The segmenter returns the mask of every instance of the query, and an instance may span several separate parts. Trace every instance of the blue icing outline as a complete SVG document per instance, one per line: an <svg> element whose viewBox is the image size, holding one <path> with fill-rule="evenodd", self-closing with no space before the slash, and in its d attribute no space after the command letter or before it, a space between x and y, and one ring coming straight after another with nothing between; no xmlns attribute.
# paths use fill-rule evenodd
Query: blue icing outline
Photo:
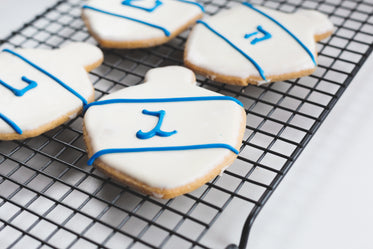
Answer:
<svg viewBox="0 0 373 249"><path fill-rule="evenodd" d="M156 125L153 129L148 132L144 132L141 130L140 130L136 133L136 137L140 139L148 139L153 137L157 135L157 136L164 137L168 137L173 135L177 133L177 131L176 130L169 132L163 131L161 130L161 126L163 122L166 111L162 110L154 112L144 109L142 112L143 114L158 117L158 121Z"/></svg>
<svg viewBox="0 0 373 249"><path fill-rule="evenodd" d="M244 39L247 39L253 36L258 34L260 32L256 31L255 32L249 33L244 35Z"/></svg>
<svg viewBox="0 0 373 249"><path fill-rule="evenodd" d="M142 1L140 0L125 0L120 4L136 8L147 11L148 12L152 12L156 9L163 4L162 1L158 0L155 1L155 5L151 8L148 8L136 5L133 5L132 2L137 1Z"/></svg>
<svg viewBox="0 0 373 249"><path fill-rule="evenodd" d="M50 73L37 65L24 57L21 55L13 51L8 49L5 49L1 51L3 52L7 52L19 58L39 71L46 75L52 79L64 88L73 94L77 97L83 102L83 106L87 105L88 104L86 99L83 97L77 92L69 86L55 76Z"/></svg>
<svg viewBox="0 0 373 249"><path fill-rule="evenodd" d="M245 34L244 38L247 39L251 37L260 33L264 35L260 38L256 37L250 42L250 44L255 45L257 43L271 38L272 36L269 32L263 29L261 25L258 25L257 28L258 31L252 33L246 34Z"/></svg>
<svg viewBox="0 0 373 249"><path fill-rule="evenodd" d="M13 130L17 133L21 135L23 132L22 130L16 123L6 116L4 114L0 113L0 119L1 119L6 122L9 126L11 126Z"/></svg>
<svg viewBox="0 0 373 249"><path fill-rule="evenodd" d="M306 51L311 58L315 66L317 65L315 58L312 52L301 42L299 38L295 36L295 35L279 22L272 17L267 14L256 8L251 4L246 2L243 2L242 4L255 11L266 17L273 22L283 29L286 32L300 44L302 48Z"/></svg>
<svg viewBox="0 0 373 249"><path fill-rule="evenodd" d="M231 101L235 102L243 108L243 104L238 100L232 97L228 96L201 96L199 97L186 97L164 98L159 98L137 99L114 99L102 100L96 101L86 105L84 108L84 111L87 111L90 107L100 105L112 104L129 103L152 103L173 102L179 102L200 101L207 101L224 100Z"/></svg>
<svg viewBox="0 0 373 249"><path fill-rule="evenodd" d="M227 38L218 32L214 29L208 24L204 21L202 20L198 20L197 23L203 24L203 25L215 34L221 38L237 51L240 53L247 59L252 63L259 73L261 77L264 81L267 81L266 76L265 78L264 72L263 70L255 60L238 47Z"/></svg>
<svg viewBox="0 0 373 249"><path fill-rule="evenodd" d="M159 29L164 32L165 36L169 37L172 33L164 27L151 23L138 19L115 13L101 9L88 5L83 5L82 8L88 9L102 13L129 20L143 24L154 28ZM140 6L132 5L131 2L137 0L126 0L122 1L123 6L124 5L141 9L150 12L152 12L157 8L163 4L160 0L156 0L156 3L159 2L161 3L157 4L152 8L145 8ZM192 4L198 7L203 11L201 12L205 12L204 7L200 4L196 2L185 0L175 0L177 1L189 4Z"/></svg>
<svg viewBox="0 0 373 249"><path fill-rule="evenodd" d="M129 20L143 24L154 28L162 30L167 37L168 37L172 34L166 28L150 23L137 19L122 15L107 11L97 8L87 5L83 5L82 8L88 9L105 14L111 15L117 17L123 18Z"/></svg>
<svg viewBox="0 0 373 249"><path fill-rule="evenodd" d="M186 150L207 149L222 148L230 150L236 154L239 154L239 151L230 145L222 143L214 143L210 144L206 144L192 145L180 146L158 147L154 147L132 148L124 148L104 149L99 151L93 154L90 158L87 163L88 165L92 165L95 160L99 157L106 154L121 153L128 153L147 152L168 151L181 151Z"/></svg>
<svg viewBox="0 0 373 249"><path fill-rule="evenodd" d="M124 5L140 9L144 10L148 12L152 12L156 9L163 4L163 2L159 0L157 0L155 1L155 5L151 8L142 7L137 5L133 5L132 2L135 1L141 1L139 0L124 0L123 2L122 0L122 5ZM177 1L189 4L195 5L200 8L202 12L205 12L204 8L200 3L192 1L184 0L175 0Z"/></svg>
<svg viewBox="0 0 373 249"><path fill-rule="evenodd" d="M17 89L8 84L0 79L0 85L2 85L11 91L15 96L20 97L24 95L25 93L34 88L38 85L37 82L34 81L29 79L25 76L23 76L21 77L22 81L23 81L27 83L27 86L22 89Z"/></svg>

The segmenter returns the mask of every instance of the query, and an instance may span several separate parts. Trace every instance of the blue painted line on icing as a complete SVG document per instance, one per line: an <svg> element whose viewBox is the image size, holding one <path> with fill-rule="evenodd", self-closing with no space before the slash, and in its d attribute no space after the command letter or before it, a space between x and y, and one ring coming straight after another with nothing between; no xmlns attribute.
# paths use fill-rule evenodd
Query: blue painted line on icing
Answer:
<svg viewBox="0 0 373 249"><path fill-rule="evenodd" d="M122 5L124 5L136 8L147 11L148 12L152 12L156 9L163 4L160 0L156 0L154 3L154 6L150 8L148 8L133 4L132 2L138 1L142 1L140 0L124 0L123 2L122 0Z"/></svg>
<svg viewBox="0 0 373 249"><path fill-rule="evenodd" d="M255 35L259 34L258 30L257 32L256 30L255 32L247 34L245 34L244 38L247 39Z"/></svg>
<svg viewBox="0 0 373 249"><path fill-rule="evenodd" d="M263 80L267 80L264 74L264 72L263 70L256 61L247 54L234 44L227 38L215 30L208 24L205 22L201 20L198 20L197 23L201 23L202 24L211 31L215 34L221 38L225 41L237 51L240 53L252 63L259 73Z"/></svg>
<svg viewBox="0 0 373 249"><path fill-rule="evenodd" d="M178 1L191 4L198 6L202 11L203 12L205 12L204 8L200 3L186 0L176 0Z"/></svg>
<svg viewBox="0 0 373 249"><path fill-rule="evenodd" d="M251 41L251 44L254 45L257 43L271 38L272 36L271 34L262 28L263 27L259 25L257 28L259 32L263 34L263 37L259 38L257 37Z"/></svg>
<svg viewBox="0 0 373 249"><path fill-rule="evenodd" d="M158 117L158 121L156 125L152 130L148 132L144 132L140 130L136 133L136 137L140 139L148 139L153 137L157 135L157 136L164 137L168 137L173 135L177 133L177 131L175 130L170 132L162 131L161 128L162 122L163 124L164 117L166 113L164 110L162 110L154 112L144 109L142 112L143 114Z"/></svg>
<svg viewBox="0 0 373 249"><path fill-rule="evenodd" d="M83 5L82 8L88 9L102 13L122 18L136 22L152 27L158 29L162 30L167 37L168 37L172 34L166 28L150 23L137 19L129 17L111 12L100 9L87 5Z"/></svg>
<svg viewBox="0 0 373 249"><path fill-rule="evenodd" d="M253 45L255 45L257 43L271 38L272 36L269 32L263 29L262 26L258 25L257 28L258 31L248 34L245 35L244 38L247 39L250 37L259 34L260 32L263 36L259 38L257 37L253 39L250 43Z"/></svg>
<svg viewBox="0 0 373 249"><path fill-rule="evenodd" d="M21 77L22 81L23 81L27 83L27 86L22 89L17 89L11 86L0 79L0 85L2 85L11 91L15 96L20 97L24 95L25 93L34 88L38 85L37 84L35 81L29 79L25 76L23 76Z"/></svg>
<svg viewBox="0 0 373 249"><path fill-rule="evenodd" d="M89 108L93 106L110 104L129 103L152 103L173 102L180 102L201 101L210 101L221 100L232 101L243 107L243 104L238 100L232 97L228 96L202 96L200 97L189 97L167 98L160 98L138 99L113 99L97 101L91 103L85 106L84 109L85 111Z"/></svg>
<svg viewBox="0 0 373 249"><path fill-rule="evenodd" d="M239 151L230 145L222 143L213 143L211 144L189 145L184 146L180 146L158 147L154 147L132 148L122 148L104 149L97 152L89 159L87 163L88 165L92 165L95 160L99 157L106 154L121 153L128 153L147 152L168 151L181 151L186 150L207 149L222 148L230 150L236 154L239 154Z"/></svg>
<svg viewBox="0 0 373 249"><path fill-rule="evenodd" d="M267 14L256 8L251 4L246 2L243 2L242 4L259 13L266 17L272 21L280 27L285 31L300 44L302 48L306 51L311 58L315 66L317 65L315 58L312 52L302 43L298 37L297 37L289 30L279 22L275 19Z"/></svg>
<svg viewBox="0 0 373 249"><path fill-rule="evenodd" d="M88 101L77 92L69 86L55 76L50 73L37 65L24 57L21 55L13 51L8 49L4 49L3 52L7 52L21 59L33 67L46 75L52 79L63 87L70 92L80 99L83 103L83 105L86 105Z"/></svg>
<svg viewBox="0 0 373 249"><path fill-rule="evenodd" d="M16 123L6 116L4 114L0 113L0 119L4 120L8 125L12 127L13 130L17 133L21 135L23 132L22 130Z"/></svg>

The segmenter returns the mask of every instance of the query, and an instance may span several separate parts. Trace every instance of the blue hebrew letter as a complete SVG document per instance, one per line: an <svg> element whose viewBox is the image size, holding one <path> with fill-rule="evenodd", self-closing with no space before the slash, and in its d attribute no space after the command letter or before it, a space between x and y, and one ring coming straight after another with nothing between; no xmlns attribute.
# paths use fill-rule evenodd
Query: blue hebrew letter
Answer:
<svg viewBox="0 0 373 249"><path fill-rule="evenodd" d="M122 5L126 5L132 7L144 10L148 12L152 12L156 9L161 5L162 5L162 2L159 0L155 0L154 5L155 6L149 7L149 8L134 4L133 2L138 1L143 1L141 0L124 0L123 2L122 0Z"/></svg>
<svg viewBox="0 0 373 249"><path fill-rule="evenodd" d="M26 82L28 85L22 89L17 89L11 86L0 79L0 85L2 85L14 93L14 95L18 96L19 97L23 96L25 93L34 88L38 85L37 84L35 81L29 79L25 76L22 76L22 81Z"/></svg>
<svg viewBox="0 0 373 249"><path fill-rule="evenodd" d="M162 137L167 137L173 135L178 132L176 130L169 132L163 131L161 130L161 126L163 122L164 117L166 113L164 110L161 110L156 112L152 112L144 109L142 112L144 114L158 117L158 121L156 125L152 130L148 132L144 132L140 130L136 133L136 137L140 139L148 139L153 137L156 135Z"/></svg>
<svg viewBox="0 0 373 249"><path fill-rule="evenodd" d="M244 38L247 39L253 36L255 36L261 33L263 36L259 38L257 37L254 38L251 42L252 45L255 45L257 43L271 38L273 36L270 33L265 30L259 25L258 27L257 25L257 31L247 34L245 34Z"/></svg>

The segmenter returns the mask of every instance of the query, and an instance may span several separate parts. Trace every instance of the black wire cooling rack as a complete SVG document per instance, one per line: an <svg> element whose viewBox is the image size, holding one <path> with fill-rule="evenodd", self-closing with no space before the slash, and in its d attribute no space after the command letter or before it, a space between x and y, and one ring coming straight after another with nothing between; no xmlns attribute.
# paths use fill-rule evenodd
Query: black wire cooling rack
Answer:
<svg viewBox="0 0 373 249"><path fill-rule="evenodd" d="M65 124L38 137L21 141L0 142L0 248L207 248L211 247L207 239L222 213L235 201L240 201L242 208L233 212L242 221L246 219L239 247L245 248L250 228L261 209L328 114L373 49L373 1L312 0L264 1L259 0L250 2L289 12L301 7L316 9L328 15L335 26L335 33L329 38L318 43L319 66L312 76L261 86L236 87L217 83L202 77L197 78L201 86L238 98L245 106L248 120L242 148L237 160L223 174L192 193L169 200L159 200L139 193L108 178L95 169L86 165L87 159L82 136L82 116L77 117ZM95 86L97 98L125 87L141 83L144 75L151 68L182 63L184 44L189 31L185 31L167 44L153 48L133 50L104 50L105 60L102 66L89 74ZM12 34L0 43L0 47L22 47L55 48L71 41L95 42L87 32L80 17L81 0L68 0L59 2ZM202 0L208 15L238 3L232 0ZM238 224L233 223L224 228L229 231ZM219 246L233 248L237 246L228 244Z"/></svg>

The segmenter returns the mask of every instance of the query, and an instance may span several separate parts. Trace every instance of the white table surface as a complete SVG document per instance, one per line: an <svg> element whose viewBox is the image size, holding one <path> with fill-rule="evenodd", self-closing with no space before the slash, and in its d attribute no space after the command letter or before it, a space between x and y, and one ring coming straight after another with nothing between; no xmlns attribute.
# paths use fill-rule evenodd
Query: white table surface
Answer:
<svg viewBox="0 0 373 249"><path fill-rule="evenodd" d="M373 167L372 158L373 148L372 144L373 138L373 72L373 57L372 54L327 118L264 207L255 222L249 238L248 249L335 249L364 249L373 248ZM238 241L240 229L236 227L227 234L225 223L231 224L234 210L240 210L240 202L229 206L222 216L213 227L215 231L209 240L217 243L212 245L224 245L232 241ZM242 225L244 221L236 219L236 223Z"/></svg>
<svg viewBox="0 0 373 249"><path fill-rule="evenodd" d="M373 153L373 110L373 56L370 57L323 124L296 162L284 180L269 200L255 222L250 236L248 248L253 249L282 249L333 248L346 249L357 248L361 249L373 248L373 193L373 165L371 157ZM17 28L57 0L0 0L0 39L4 38L13 30ZM244 220L236 218L233 214L242 207L242 203L233 201L203 239L207 243L214 248L220 248L229 244L233 241L238 241ZM226 223L232 224L232 219L237 225L227 231Z"/></svg>

